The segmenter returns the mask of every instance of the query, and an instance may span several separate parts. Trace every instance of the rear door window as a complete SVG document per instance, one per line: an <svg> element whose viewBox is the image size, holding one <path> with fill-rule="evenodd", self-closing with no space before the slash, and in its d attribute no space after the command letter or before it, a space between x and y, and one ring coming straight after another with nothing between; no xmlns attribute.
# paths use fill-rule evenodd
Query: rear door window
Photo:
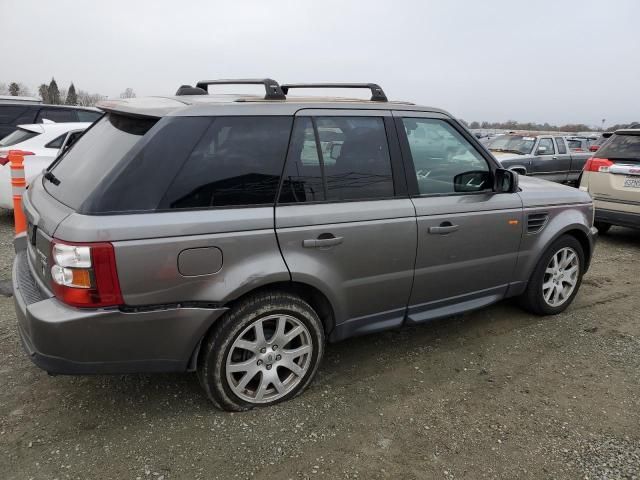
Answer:
<svg viewBox="0 0 640 480"><path fill-rule="evenodd" d="M49 120L53 122L60 123L77 122L77 117L75 111L71 109L42 108L39 112L36 119L36 123L42 123L44 119Z"/></svg>
<svg viewBox="0 0 640 480"><path fill-rule="evenodd" d="M291 131L292 117L266 116L215 117L202 137L192 150L161 202L160 209L185 209L273 204L277 193Z"/></svg>
<svg viewBox="0 0 640 480"><path fill-rule="evenodd" d="M278 202L287 203L375 199L392 198L395 194L390 156L383 119L379 117L298 117L287 160L281 196Z"/></svg>
<svg viewBox="0 0 640 480"><path fill-rule="evenodd" d="M29 107L16 105L17 106L9 105L0 105L0 124L17 124L18 119L23 116L29 111Z"/></svg>
<svg viewBox="0 0 640 480"><path fill-rule="evenodd" d="M566 145L565 147L564 139L560 137L556 137L555 140L557 147L558 153L561 154L566 154L567 152Z"/></svg>

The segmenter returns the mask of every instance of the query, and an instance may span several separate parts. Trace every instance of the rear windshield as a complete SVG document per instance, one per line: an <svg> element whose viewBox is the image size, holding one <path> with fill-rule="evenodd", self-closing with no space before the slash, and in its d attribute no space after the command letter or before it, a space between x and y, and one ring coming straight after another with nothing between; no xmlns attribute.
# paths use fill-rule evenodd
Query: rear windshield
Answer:
<svg viewBox="0 0 640 480"><path fill-rule="evenodd" d="M96 187L119 163L123 158L142 137L154 124L155 120L133 118L112 114L106 116L95 124L80 139L67 153L56 161L50 169L59 181L58 185L45 180L45 187L50 194L62 203L78 211L82 204Z"/></svg>
<svg viewBox="0 0 640 480"><path fill-rule="evenodd" d="M632 160L640 163L640 135L636 135L614 134L608 143L607 143L598 151L597 156L604 158L626 160Z"/></svg>
<svg viewBox="0 0 640 480"><path fill-rule="evenodd" d="M0 147L6 147L16 145L39 135L38 133L23 129L18 129L16 130L0 140Z"/></svg>

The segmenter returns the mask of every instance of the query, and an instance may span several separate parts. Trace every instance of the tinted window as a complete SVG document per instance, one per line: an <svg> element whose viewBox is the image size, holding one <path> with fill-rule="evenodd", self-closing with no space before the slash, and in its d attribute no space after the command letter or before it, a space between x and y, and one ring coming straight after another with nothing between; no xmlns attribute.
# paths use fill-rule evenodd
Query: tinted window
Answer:
<svg viewBox="0 0 640 480"><path fill-rule="evenodd" d="M456 192L454 185L454 179L461 174L471 172L489 172L489 167L486 161L464 137L447 122L435 119L405 118L403 120L417 179L420 194L443 194ZM491 187L487 181L473 181L465 191L480 191Z"/></svg>
<svg viewBox="0 0 640 480"><path fill-rule="evenodd" d="M611 137L610 141L598 150L597 157L605 158L640 161L640 135L632 135L616 134Z"/></svg>
<svg viewBox="0 0 640 480"><path fill-rule="evenodd" d="M62 145L65 139L67 134L66 133L62 135L61 135L48 143L44 146L47 148L54 148L58 149L63 146Z"/></svg>
<svg viewBox="0 0 640 480"><path fill-rule="evenodd" d="M313 120L309 118L298 118L285 171L282 194L280 198L280 203L320 201L332 201L387 198L394 196L393 180L389 152L383 119L376 117L318 117ZM317 133L317 139L314 130L314 121Z"/></svg>
<svg viewBox="0 0 640 480"><path fill-rule="evenodd" d="M544 155L554 154L555 152L554 146L551 138L541 138L539 142L538 149L539 151L542 147L546 148Z"/></svg>
<svg viewBox="0 0 640 480"><path fill-rule="evenodd" d="M0 124L15 124L19 117L23 116L28 112L29 108L24 106L20 106L18 105L14 106L0 105Z"/></svg>
<svg viewBox="0 0 640 480"><path fill-rule="evenodd" d="M259 117L218 117L212 120L210 125L185 162L161 203L161 207L174 209L269 204L274 204L291 131L292 118L288 117Z"/></svg>
<svg viewBox="0 0 640 480"><path fill-rule="evenodd" d="M130 152L132 148L154 124L156 120L136 119L111 114L102 119L86 132L74 146L66 154L59 158L50 168L60 181L58 186L45 180L45 187L56 199L77 210L102 179L112 180L107 178L109 174L123 159Z"/></svg>
<svg viewBox="0 0 640 480"><path fill-rule="evenodd" d="M76 112L78 119L79 122L93 122L97 120L103 114L99 112L86 111L82 110L77 110Z"/></svg>
<svg viewBox="0 0 640 480"><path fill-rule="evenodd" d="M5 147L12 146L25 141L31 138L36 137L39 133L21 129L16 130L0 140L0 146Z"/></svg>
<svg viewBox="0 0 640 480"><path fill-rule="evenodd" d="M46 119L57 123L61 123L76 122L77 118L74 110L70 109L62 109L42 108L38 114L36 119L36 123L42 123L43 119Z"/></svg>
<svg viewBox="0 0 640 480"><path fill-rule="evenodd" d="M560 154L566 154L567 151L566 148L565 144L562 138L558 137L555 138L558 152Z"/></svg>

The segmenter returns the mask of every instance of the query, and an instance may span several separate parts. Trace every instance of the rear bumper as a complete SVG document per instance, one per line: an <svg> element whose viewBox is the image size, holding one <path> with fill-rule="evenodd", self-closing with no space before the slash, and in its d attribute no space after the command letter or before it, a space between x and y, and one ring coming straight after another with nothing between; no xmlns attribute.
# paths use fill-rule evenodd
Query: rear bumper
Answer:
<svg viewBox="0 0 640 480"><path fill-rule="evenodd" d="M628 212L596 208L595 217L595 221L614 225L635 228L640 228L640 214Z"/></svg>
<svg viewBox="0 0 640 480"><path fill-rule="evenodd" d="M14 299L19 331L25 351L36 365L50 373L63 374L129 373L148 372L188 371L191 358L201 339L212 324L224 313L227 309L173 308L131 313L115 309L79 309L70 307L60 302L54 297L48 298L38 287L29 268L26 252L17 253L13 268Z"/></svg>

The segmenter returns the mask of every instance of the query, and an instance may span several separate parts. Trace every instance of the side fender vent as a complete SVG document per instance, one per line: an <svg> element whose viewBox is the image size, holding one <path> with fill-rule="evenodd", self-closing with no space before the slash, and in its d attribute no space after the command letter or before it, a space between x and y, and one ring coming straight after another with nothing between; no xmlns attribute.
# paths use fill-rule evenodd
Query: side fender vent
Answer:
<svg viewBox="0 0 640 480"><path fill-rule="evenodd" d="M540 232L545 226L547 222L549 217L549 213L533 213L528 215L527 220L527 234L536 234Z"/></svg>

